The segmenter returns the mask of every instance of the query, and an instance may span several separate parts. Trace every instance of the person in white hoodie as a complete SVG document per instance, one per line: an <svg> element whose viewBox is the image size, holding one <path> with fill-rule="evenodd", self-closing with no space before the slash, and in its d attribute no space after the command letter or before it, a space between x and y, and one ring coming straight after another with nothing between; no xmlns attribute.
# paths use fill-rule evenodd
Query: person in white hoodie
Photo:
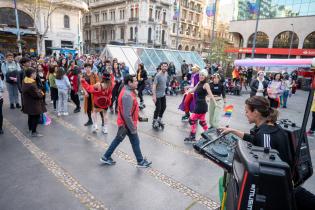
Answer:
<svg viewBox="0 0 315 210"><path fill-rule="evenodd" d="M68 114L68 103L67 105L68 99L68 92L71 87L70 82L68 78L65 74L65 70L62 68L58 68L57 72L56 73L56 84L58 91L58 108L57 106L58 111L57 115L60 116L62 115L67 116Z"/></svg>
<svg viewBox="0 0 315 210"><path fill-rule="evenodd" d="M3 127L2 129L3 123L3 113L2 109L3 105L3 95L4 87L2 79L2 77L0 77L0 135L3 134Z"/></svg>

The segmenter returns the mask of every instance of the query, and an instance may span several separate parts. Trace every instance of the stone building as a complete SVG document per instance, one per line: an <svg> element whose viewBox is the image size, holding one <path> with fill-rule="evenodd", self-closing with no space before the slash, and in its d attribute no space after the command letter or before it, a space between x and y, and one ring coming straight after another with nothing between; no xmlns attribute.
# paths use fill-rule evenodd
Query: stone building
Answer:
<svg viewBox="0 0 315 210"><path fill-rule="evenodd" d="M108 44L114 44L135 45L149 47L166 48L170 45L169 40L169 28L171 20L171 9L172 5L171 0L149 0L145 1L135 0L89 0L89 13L84 16L83 21L83 31L85 47L85 52L94 53L98 53Z"/></svg>
<svg viewBox="0 0 315 210"><path fill-rule="evenodd" d="M44 0L38 1L19 0L17 1L17 6L19 17L21 40L22 40L23 46L25 52L34 52L50 54L52 52L49 47L64 48L74 48L80 51L82 46L82 42L81 25L80 21L83 13L88 11L87 4L83 1L78 0L58 1L53 1L53 3ZM0 51L5 52L9 51L14 52L18 52L17 43L17 31L16 26L14 4L12 0L2 0L0 6Z"/></svg>

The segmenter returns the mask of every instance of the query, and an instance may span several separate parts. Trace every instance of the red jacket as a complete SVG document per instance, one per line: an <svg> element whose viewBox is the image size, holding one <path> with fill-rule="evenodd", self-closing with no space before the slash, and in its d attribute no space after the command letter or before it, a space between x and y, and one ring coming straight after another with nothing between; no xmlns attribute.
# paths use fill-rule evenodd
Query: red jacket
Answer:
<svg viewBox="0 0 315 210"><path fill-rule="evenodd" d="M91 85L87 83L85 79L82 78L81 80L81 84L84 89L88 92L92 94L93 94L93 103L98 107L104 109L108 108L111 104L111 103L113 84L108 88L106 89L100 89L94 85Z"/></svg>
<svg viewBox="0 0 315 210"><path fill-rule="evenodd" d="M137 101L137 97L135 92L131 90L127 90L126 87L123 87L119 95L118 100L118 108L117 125L120 126L125 126L133 133L136 131L139 113L139 106ZM127 106L127 104L123 104L123 97L131 97L132 102L132 106L130 112L131 113L124 113L124 106ZM131 117L133 122L133 125L128 125L128 122L126 123L128 117Z"/></svg>
<svg viewBox="0 0 315 210"><path fill-rule="evenodd" d="M71 70L68 74L68 77L71 85L71 89L76 93L78 92L79 86L79 81L78 81L79 79L78 74L74 74Z"/></svg>

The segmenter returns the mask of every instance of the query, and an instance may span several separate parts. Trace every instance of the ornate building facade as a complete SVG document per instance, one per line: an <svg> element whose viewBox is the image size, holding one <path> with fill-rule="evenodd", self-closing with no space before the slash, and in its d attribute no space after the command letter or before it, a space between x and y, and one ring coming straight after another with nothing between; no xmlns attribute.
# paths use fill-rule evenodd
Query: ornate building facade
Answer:
<svg viewBox="0 0 315 210"><path fill-rule="evenodd" d="M63 48L76 48L79 52L82 47L81 21L82 13L89 11L87 5L84 1L77 0L61 1L53 1L53 3L49 1L33 1L21 0L17 2L17 6L19 17L21 41L23 44L23 50L26 52L37 52L43 54L49 54L52 52L50 47ZM0 7L0 51L5 53L9 51L14 52L18 52L17 41L17 30L15 16L14 4L12 0L2 0Z"/></svg>
<svg viewBox="0 0 315 210"><path fill-rule="evenodd" d="M89 0L88 3L90 11L83 19L83 31L85 47L85 52L94 53L98 53L108 44L115 44L134 45L150 47L165 48L169 47L169 33L168 29L170 24L171 16L171 0L149 0L145 1L141 0Z"/></svg>

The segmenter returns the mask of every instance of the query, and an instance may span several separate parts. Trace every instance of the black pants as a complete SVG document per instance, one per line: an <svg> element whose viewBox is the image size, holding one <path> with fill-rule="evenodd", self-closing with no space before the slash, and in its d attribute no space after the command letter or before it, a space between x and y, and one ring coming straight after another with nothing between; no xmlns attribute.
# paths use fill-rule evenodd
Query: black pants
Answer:
<svg viewBox="0 0 315 210"><path fill-rule="evenodd" d="M3 113L2 109L3 105L3 99L0 99L0 130L2 130L3 124Z"/></svg>
<svg viewBox="0 0 315 210"><path fill-rule="evenodd" d="M116 83L114 87L113 86L112 95L111 107L113 107L115 102L115 109L117 110L118 108L118 99L119 89L121 82L120 83Z"/></svg>
<svg viewBox="0 0 315 210"><path fill-rule="evenodd" d="M138 97L140 98L140 102L143 102L143 91L145 88L145 83L141 84L139 84L138 87Z"/></svg>
<svg viewBox="0 0 315 210"><path fill-rule="evenodd" d="M312 112L312 121L310 130L313 131L315 131L315 112Z"/></svg>
<svg viewBox="0 0 315 210"><path fill-rule="evenodd" d="M39 124L40 115L28 115L28 126L30 131L32 131L32 133L35 133L37 128L38 122Z"/></svg>
<svg viewBox="0 0 315 210"><path fill-rule="evenodd" d="M87 100L87 113L89 121L92 121L91 113L92 111L92 96L89 92L89 96Z"/></svg>
<svg viewBox="0 0 315 210"><path fill-rule="evenodd" d="M80 109L80 102L78 93L75 93L74 90L71 90L70 96L72 101L75 103L77 109Z"/></svg>
<svg viewBox="0 0 315 210"><path fill-rule="evenodd" d="M56 109L57 108L58 94L58 89L53 87L50 88L51 94L51 99L53 102L53 108Z"/></svg>
<svg viewBox="0 0 315 210"><path fill-rule="evenodd" d="M158 119L156 118L158 117L162 118L163 116L163 114L166 108L166 96L162 96L164 97L157 98L156 104L155 105L156 107L154 113L154 119Z"/></svg>

